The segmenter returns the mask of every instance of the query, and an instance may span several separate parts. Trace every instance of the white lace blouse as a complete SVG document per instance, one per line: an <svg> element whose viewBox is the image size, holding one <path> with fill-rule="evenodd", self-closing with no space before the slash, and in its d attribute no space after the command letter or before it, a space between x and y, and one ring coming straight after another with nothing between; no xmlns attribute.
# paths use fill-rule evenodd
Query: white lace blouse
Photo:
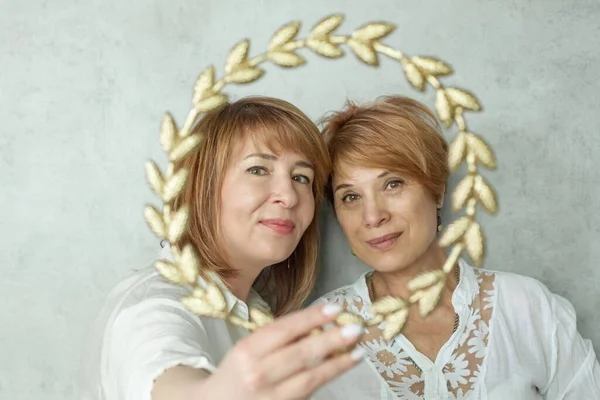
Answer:
<svg viewBox="0 0 600 400"><path fill-rule="evenodd" d="M367 360L319 391L318 399L360 400L365 399L429 400L462 399L512 400L557 399L580 400L600 399L600 367L590 341L584 339L577 333L575 311L567 300L550 292L544 285L535 279L504 272L493 272L474 268L460 260L460 281L452 297L452 304L460 319L458 329L443 346L434 362L422 354L401 334L387 344L382 338L383 321L379 326L368 329L361 344L367 351ZM344 306L368 319L370 302L364 273L356 283L333 291L321 298L316 302L333 302Z"/></svg>

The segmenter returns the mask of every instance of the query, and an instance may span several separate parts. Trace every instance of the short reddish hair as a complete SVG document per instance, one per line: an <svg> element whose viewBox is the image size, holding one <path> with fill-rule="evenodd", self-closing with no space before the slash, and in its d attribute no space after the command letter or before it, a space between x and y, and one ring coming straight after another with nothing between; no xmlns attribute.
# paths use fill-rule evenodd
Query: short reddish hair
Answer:
<svg viewBox="0 0 600 400"><path fill-rule="evenodd" d="M401 96L386 96L368 104L359 106L352 102L348 102L343 110L334 113L323 119L324 127L322 133L326 141L333 168L333 173L339 173L340 162L345 162L366 167L386 169L403 175L425 186L437 202L444 193L449 173L447 159L448 145L443 135L441 127L434 114L428 107L413 99ZM333 204L333 195L330 176L326 192L327 199Z"/></svg>

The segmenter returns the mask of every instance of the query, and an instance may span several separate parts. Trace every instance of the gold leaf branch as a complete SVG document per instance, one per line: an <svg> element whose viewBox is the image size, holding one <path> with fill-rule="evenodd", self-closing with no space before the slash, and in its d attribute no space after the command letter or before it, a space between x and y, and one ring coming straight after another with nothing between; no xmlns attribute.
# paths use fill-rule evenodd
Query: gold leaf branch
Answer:
<svg viewBox="0 0 600 400"><path fill-rule="evenodd" d="M164 174L152 160L145 165L148 185L163 202L162 210L148 204L143 212L150 229L160 238L168 239L171 245L174 261L159 260L154 264L162 276L174 283L189 286L190 294L181 300L186 307L199 316L225 319L234 325L253 331L273 321L273 315L263 310L251 308L248 320L228 312L224 294L218 284L208 279L203 288L199 283L200 260L196 248L190 243L185 243L189 212L187 204L174 211L174 201L183 191L187 183L189 170L175 166L202 146L202 135L192 133L191 128L201 115L220 106L228 101L228 95L221 92L228 84L248 84L261 78L265 72L259 65L269 62L284 68L293 68L306 64L306 59L297 52L304 48L324 57L334 59L344 56L343 44L347 46L361 62L376 67L380 64L379 55L385 56L400 63L406 79L416 90L425 91L428 85L435 90L435 109L439 118L446 127L456 124L459 131L450 144L448 158L450 170L454 172L464 163L467 167L467 174L458 184L452 195L452 211L465 210L465 214L447 226L440 238L440 245L452 248L442 270L427 272L411 279L407 288L414 293L407 299L384 297L371 306L374 317L366 321L360 316L347 311L337 317L337 325L355 323L370 327L385 321L384 336L388 341L401 331L407 319L411 305L417 305L421 316L427 316L437 305L447 277L465 249L477 266L481 264L485 255L484 234L475 218L477 203L489 214L497 213L497 198L492 188L479 173L478 166L495 169L496 161L490 146L479 136L468 130L464 115L465 111L481 111L480 103L472 93L464 89L444 86L438 78L454 73L452 68L442 60L427 56L409 56L379 42L395 30L395 26L389 23L377 22L365 24L348 35L333 34L343 22L343 15L332 15L321 20L312 28L306 39L297 39L302 23L295 21L284 25L272 36L266 52L250 58L250 42L247 38L234 45L226 58L223 77L216 81L214 66L210 65L199 75L194 85L192 99L193 106L180 130L171 114L166 113L161 123L160 144L169 157L169 163Z"/></svg>

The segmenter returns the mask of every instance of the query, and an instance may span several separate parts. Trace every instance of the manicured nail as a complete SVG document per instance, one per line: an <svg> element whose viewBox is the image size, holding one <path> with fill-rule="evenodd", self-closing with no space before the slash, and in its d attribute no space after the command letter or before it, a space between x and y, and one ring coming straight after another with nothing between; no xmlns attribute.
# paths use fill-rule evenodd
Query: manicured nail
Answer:
<svg viewBox="0 0 600 400"><path fill-rule="evenodd" d="M340 313L342 309L340 308L342 307L337 304L336 304L330 303L332 304L328 304L323 307L322 311L324 315L331 316L336 315Z"/></svg>
<svg viewBox="0 0 600 400"><path fill-rule="evenodd" d="M364 349L362 347L358 346L350 353L351 360L352 358L354 361L358 361L362 359L365 355L366 353Z"/></svg>
<svg viewBox="0 0 600 400"><path fill-rule="evenodd" d="M343 337L347 339L353 339L357 337L362 333L363 329L364 328L360 325L354 324L350 324L342 327L341 332L342 337Z"/></svg>

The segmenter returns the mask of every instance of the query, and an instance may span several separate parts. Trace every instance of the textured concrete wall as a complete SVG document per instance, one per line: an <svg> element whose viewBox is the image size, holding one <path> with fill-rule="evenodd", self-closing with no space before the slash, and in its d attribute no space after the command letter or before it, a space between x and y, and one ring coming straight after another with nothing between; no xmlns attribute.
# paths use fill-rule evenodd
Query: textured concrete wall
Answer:
<svg viewBox="0 0 600 400"><path fill-rule="evenodd" d="M388 20L399 27L386 42L411 55L434 55L450 62L457 73L443 81L472 90L485 105L485 113L469 116L469 125L492 145L498 158L499 170L484 174L499 193L501 212L497 217L480 217L489 241L487 268L514 271L536 277L573 302L580 318L580 330L600 348L599 246L600 159L598 74L600 62L600 5L599 1L502 0L254 1L70 1L2 0L0 8L0 246L2 279L0 285L0 399L76 400L76 376L85 331L109 288L133 270L145 266L156 253L159 245L142 220L142 205L154 199L145 184L143 163L149 158L165 161L158 144L158 126L163 113L169 109L181 123L190 106L191 87L198 73L212 62L220 71L229 48L243 37L251 38L253 55L265 49L271 34L282 24L297 18L305 23L304 34L320 17L342 11L348 18L340 30L345 33L368 21ZM382 94L405 93L433 105L433 92L417 93L407 85L397 64L384 60L379 70L359 64L351 54L342 60L327 61L305 52L309 64L292 72L268 66L266 78L250 86L229 88L234 98L249 94L266 94L290 100L315 118L342 105L345 98L368 100ZM352 257L332 215L324 213L323 271L317 293L353 281L364 268Z"/></svg>

